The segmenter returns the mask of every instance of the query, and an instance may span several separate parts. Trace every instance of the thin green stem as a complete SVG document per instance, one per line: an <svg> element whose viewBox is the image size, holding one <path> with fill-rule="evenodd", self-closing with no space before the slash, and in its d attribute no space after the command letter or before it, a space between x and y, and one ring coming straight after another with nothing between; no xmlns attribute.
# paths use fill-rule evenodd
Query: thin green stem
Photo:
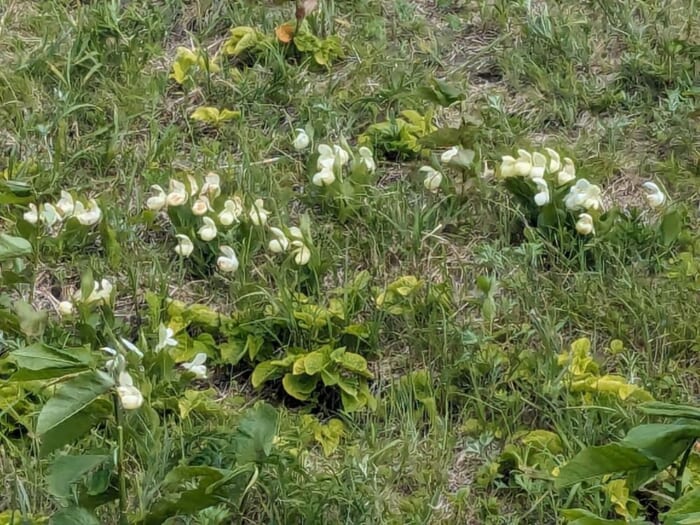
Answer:
<svg viewBox="0 0 700 525"><path fill-rule="evenodd" d="M682 493L683 479L683 475L688 463L690 455L693 450L695 445L695 441L693 441L684 453L681 459L678 470L677 475L675 486L675 498L677 499L681 497Z"/></svg>
<svg viewBox="0 0 700 525"><path fill-rule="evenodd" d="M113 402L117 426L117 437L118 441L117 446L117 466L119 486L119 525L128 525L127 515L126 517L127 509L126 478L124 472L124 443L123 420L123 412L119 405L120 401L116 392L113 396Z"/></svg>

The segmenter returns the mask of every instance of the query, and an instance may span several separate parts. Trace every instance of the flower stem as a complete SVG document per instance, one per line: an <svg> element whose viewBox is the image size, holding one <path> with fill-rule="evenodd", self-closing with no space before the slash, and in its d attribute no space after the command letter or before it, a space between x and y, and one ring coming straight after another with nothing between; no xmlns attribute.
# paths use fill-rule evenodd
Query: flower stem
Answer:
<svg viewBox="0 0 700 525"><path fill-rule="evenodd" d="M684 453L681 459L678 470L677 475L675 486L675 499L681 498L682 493L683 479L683 475L688 463L690 455L693 449L694 449L695 441L693 441Z"/></svg>
<svg viewBox="0 0 700 525"><path fill-rule="evenodd" d="M124 441L123 412L119 404L119 399L116 393L113 396L113 402L117 426L117 472L119 484L119 525L128 525L127 515L126 517L127 507L126 478L124 472Z"/></svg>

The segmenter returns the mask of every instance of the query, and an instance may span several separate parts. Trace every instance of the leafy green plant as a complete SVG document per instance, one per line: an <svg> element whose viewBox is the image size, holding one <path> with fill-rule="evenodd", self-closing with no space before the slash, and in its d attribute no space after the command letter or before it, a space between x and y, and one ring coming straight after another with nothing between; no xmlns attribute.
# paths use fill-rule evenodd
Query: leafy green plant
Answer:
<svg viewBox="0 0 700 525"><path fill-rule="evenodd" d="M427 111L424 115L414 110L403 110L399 117L391 118L383 122L370 125L365 132L358 137L358 143L364 146L370 147L390 158L415 157L423 150L419 140L437 129L433 124L433 116L432 111Z"/></svg>
<svg viewBox="0 0 700 525"><path fill-rule="evenodd" d="M675 465L675 483L671 495L671 502L663 512L663 524L676 525L694 523L700 515L700 489L684 483L684 473L697 442L700 438L700 410L692 406L655 402L648 402L638 408L647 415L674 418L670 423L652 423L639 425L631 429L622 441L605 445L585 448L557 471L555 483L557 487L565 487L606 476L623 474L623 478L616 480L613 491L636 491L654 481L655 477ZM617 513L626 519L618 523L646 523L637 516L636 505L631 511L627 503L627 495L621 498L619 494L610 498L615 505ZM566 512L570 523L596 523L595 518L585 511L577 509ZM590 521L579 521L585 517Z"/></svg>

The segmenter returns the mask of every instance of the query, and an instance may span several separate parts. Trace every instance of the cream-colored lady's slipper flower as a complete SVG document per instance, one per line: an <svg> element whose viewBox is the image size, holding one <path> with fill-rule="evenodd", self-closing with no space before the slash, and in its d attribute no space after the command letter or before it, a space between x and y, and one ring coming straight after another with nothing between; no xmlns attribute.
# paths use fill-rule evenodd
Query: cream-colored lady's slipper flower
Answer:
<svg viewBox="0 0 700 525"><path fill-rule="evenodd" d="M213 172L209 172L205 177L205 181L203 185L201 190L200 195L206 195L213 200L221 194L220 179L219 175Z"/></svg>
<svg viewBox="0 0 700 525"><path fill-rule="evenodd" d="M129 374L124 371L119 374L117 390L122 406L126 410L135 410L142 406L144 400L142 393L133 385L133 380Z"/></svg>
<svg viewBox="0 0 700 525"><path fill-rule="evenodd" d="M221 224L225 226L228 226L239 220L244 211L243 203L239 196L235 196L225 201L223 210L218 215L218 219Z"/></svg>
<svg viewBox="0 0 700 525"><path fill-rule="evenodd" d="M289 245L289 241L283 231L275 227L271 227L270 231L274 237L268 244L268 248L271 252L276 253L283 253L288 249Z"/></svg>
<svg viewBox="0 0 700 525"><path fill-rule="evenodd" d="M310 139L308 135L304 129L298 128L296 130L297 134L292 144L294 148L298 151L304 150L308 147L310 143Z"/></svg>
<svg viewBox="0 0 700 525"><path fill-rule="evenodd" d="M205 353L199 352L201 353L196 354L192 361L183 363L181 365L185 370L194 374L197 379L206 379L207 375L207 370L205 364L207 357Z"/></svg>
<svg viewBox="0 0 700 525"><path fill-rule="evenodd" d="M23 214L23 219L27 222L31 224L36 224L39 220L39 212L36 205L33 203L28 204L29 210Z"/></svg>
<svg viewBox="0 0 700 525"><path fill-rule="evenodd" d="M55 207L59 214L64 218L71 216L74 212L75 202L71 194L65 190L61 190L61 197L55 205Z"/></svg>
<svg viewBox="0 0 700 525"><path fill-rule="evenodd" d="M203 216L208 212L213 211L208 197L204 193L196 199L192 205L191 209L193 214L197 216Z"/></svg>
<svg viewBox="0 0 700 525"><path fill-rule="evenodd" d="M183 257L189 257L193 251L194 247L193 243L190 238L186 235L182 234L178 234L175 236L179 244L173 249L177 254Z"/></svg>
<svg viewBox="0 0 700 525"><path fill-rule="evenodd" d="M336 162L338 166L343 166L348 163L349 159L349 155L347 151L338 145L334 145L333 148Z"/></svg>
<svg viewBox="0 0 700 525"><path fill-rule="evenodd" d="M576 171L572 159L566 157L563 161L563 165L561 169L557 175L557 184L560 186L564 185L576 179Z"/></svg>
<svg viewBox="0 0 700 525"><path fill-rule="evenodd" d="M545 148L545 150L549 156L550 160L549 159L548 169L549 173L554 173L558 172L561 167L560 155L554 150L550 148Z"/></svg>
<svg viewBox="0 0 700 525"><path fill-rule="evenodd" d="M249 212L249 218L254 225L259 226L264 226L267 222L269 215L269 211L265 209L264 205L264 201L261 199L256 199L254 203Z"/></svg>
<svg viewBox="0 0 700 525"><path fill-rule="evenodd" d="M358 151L360 158L361 162L365 165L366 168L369 173L374 173L376 170L376 164L372 152L368 147L361 146Z"/></svg>
<svg viewBox="0 0 700 525"><path fill-rule="evenodd" d="M166 327L164 324L160 324L159 328L158 337L158 342L155 347L156 352L160 351L168 347L175 347L179 345L178 341L174 337L174 331L171 327Z"/></svg>
<svg viewBox="0 0 700 525"><path fill-rule="evenodd" d="M169 182L169 192L166 199L166 203L168 206L175 207L180 206L186 203L188 199L189 195L185 184L172 178Z"/></svg>
<svg viewBox="0 0 700 525"><path fill-rule="evenodd" d="M232 247L224 245L225 246L220 246L220 250L223 255L219 256L217 260L217 265L220 271L226 273L231 273L236 272L239 266L239 262L235 252Z"/></svg>
<svg viewBox="0 0 700 525"><path fill-rule="evenodd" d="M301 240L303 240L303 234L300 228L296 226L292 226L288 228L289 237L292 239Z"/></svg>
<svg viewBox="0 0 700 525"><path fill-rule="evenodd" d="M109 280L104 278L99 282L95 282L93 289L84 302L87 304L98 304L100 303L109 304L111 301L113 286ZM80 292L77 292L77 298L80 299Z"/></svg>
<svg viewBox="0 0 700 525"><path fill-rule="evenodd" d="M210 241L216 238L218 232L216 225L213 220L209 217L203 217L203 224L198 231L199 238L206 242Z"/></svg>
<svg viewBox="0 0 700 525"><path fill-rule="evenodd" d="M432 192L436 192L439 188L442 182L443 177L442 173L441 173L430 166L422 166L419 171L425 174L425 178L423 183L426 189Z"/></svg>
<svg viewBox="0 0 700 525"><path fill-rule="evenodd" d="M538 152L532 153L532 167L528 176L532 179L540 179L544 177L546 169L547 163L547 158L542 154Z"/></svg>
<svg viewBox="0 0 700 525"><path fill-rule="evenodd" d="M309 261L311 257L311 253L310 249L303 241L299 240L295 240L291 242L293 249L292 253L294 256L294 260L296 264L301 266L306 265Z"/></svg>
<svg viewBox="0 0 700 525"><path fill-rule="evenodd" d="M661 206L665 203L666 199L666 195L655 182L646 182L641 185L646 192L646 198L647 202L651 208L657 208Z"/></svg>
<svg viewBox="0 0 700 525"><path fill-rule="evenodd" d="M450 162L458 155L459 155L459 149L457 146L453 146L453 147L442 153L442 154L440 158L442 163L448 164Z"/></svg>
<svg viewBox="0 0 700 525"><path fill-rule="evenodd" d="M501 157L500 174L501 178L507 178L515 176L516 174L515 168L516 160L514 157L507 155Z"/></svg>
<svg viewBox="0 0 700 525"><path fill-rule="evenodd" d="M519 148L518 153L518 157L515 161L514 170L516 175L523 176L528 176L532 169L532 155L527 151Z"/></svg>
<svg viewBox="0 0 700 525"><path fill-rule="evenodd" d="M593 219L591 215L587 213L580 214L575 226L577 232L582 235L588 235L595 232L594 227Z"/></svg>
<svg viewBox="0 0 700 525"><path fill-rule="evenodd" d="M74 216L81 225L90 226L96 224L102 219L102 212L98 204L94 198L90 198L87 209L84 208L83 204L79 201L76 202L74 208Z"/></svg>
<svg viewBox="0 0 700 525"><path fill-rule="evenodd" d="M333 169L323 168L320 171L313 175L312 180L313 184L320 187L324 186L328 186L334 183L336 179Z"/></svg>
<svg viewBox="0 0 700 525"><path fill-rule="evenodd" d="M147 208L153 211L159 211L165 207L167 203L167 195L164 189L159 185L152 185L151 190L153 191L153 195L147 199L146 204Z"/></svg>
<svg viewBox="0 0 700 525"><path fill-rule="evenodd" d="M332 147L323 143L318 146L318 150L319 156L317 162L317 168L321 171L326 170L330 170L332 171L336 161L336 156L334 151Z"/></svg>
<svg viewBox="0 0 700 525"><path fill-rule="evenodd" d="M533 180L537 187L538 191L534 197L535 203L539 206L544 206L550 202L550 195L548 183L542 178L535 178Z"/></svg>
<svg viewBox="0 0 700 525"><path fill-rule="evenodd" d="M61 317L66 317L71 316L74 312L74 306L72 302L68 300L65 300L58 303L57 310Z"/></svg>
<svg viewBox="0 0 700 525"><path fill-rule="evenodd" d="M113 357L105 362L105 369L110 372L116 372L114 371L122 372L126 365L126 359L121 353L110 347L103 347L99 349Z"/></svg>
<svg viewBox="0 0 700 525"><path fill-rule="evenodd" d="M188 183L189 187L189 193L190 197L194 197L198 193L199 189L199 185L197 181L193 175L189 174L187 174Z"/></svg>
<svg viewBox="0 0 700 525"><path fill-rule="evenodd" d="M600 187L591 183L585 179L579 179L574 186L571 187L569 193L564 199L564 203L567 209L574 211L581 210L597 210L602 209L602 193Z"/></svg>
<svg viewBox="0 0 700 525"><path fill-rule="evenodd" d="M143 352L134 344L122 337L120 337L120 344L128 350L136 354L139 358L143 358Z"/></svg>

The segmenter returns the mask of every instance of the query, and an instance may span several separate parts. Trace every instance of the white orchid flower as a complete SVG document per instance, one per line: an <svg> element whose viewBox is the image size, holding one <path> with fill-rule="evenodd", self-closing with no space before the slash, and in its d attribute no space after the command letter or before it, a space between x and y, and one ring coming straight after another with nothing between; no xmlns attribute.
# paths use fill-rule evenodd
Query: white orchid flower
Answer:
<svg viewBox="0 0 700 525"><path fill-rule="evenodd" d="M122 337L120 337L120 343L128 350L136 354L139 358L143 358L143 353L138 347L134 344Z"/></svg>
<svg viewBox="0 0 700 525"><path fill-rule="evenodd" d="M510 155L506 155L501 157L500 174L501 178L507 178L512 177L516 175L515 171L515 167L516 159Z"/></svg>
<svg viewBox="0 0 700 525"><path fill-rule="evenodd" d="M174 337L174 333L173 329L162 324L161 323L159 327L158 338L158 342L155 347L155 351L160 351L168 347L175 347L179 345L178 341Z"/></svg>
<svg viewBox="0 0 700 525"><path fill-rule="evenodd" d="M310 249L303 241L299 240L295 240L290 243L293 248L292 253L294 256L294 260L297 265L301 266L306 265L309 261L311 257L311 253Z"/></svg>
<svg viewBox="0 0 700 525"><path fill-rule="evenodd" d="M198 231L199 238L206 242L210 241L216 238L218 232L216 225L213 220L209 217L203 217L203 224Z"/></svg>
<svg viewBox="0 0 700 525"><path fill-rule="evenodd" d="M283 231L277 228L271 227L270 231L274 237L268 244L268 248L271 252L276 253L283 253L288 249L289 245L289 241Z"/></svg>
<svg viewBox="0 0 700 525"><path fill-rule="evenodd" d="M441 173L430 166L424 166L419 169L420 172L425 173L424 185L426 189L432 192L436 192L439 188L441 184L443 179L443 175Z"/></svg>
<svg viewBox="0 0 700 525"><path fill-rule="evenodd" d="M186 235L182 234L178 234L175 236L179 244L173 249L177 254L183 257L189 257L193 251L194 247L193 243L190 238Z"/></svg>
<svg viewBox="0 0 700 525"><path fill-rule="evenodd" d="M376 164L372 152L368 147L361 146L358 151L360 158L361 162L365 165L366 168L369 173L374 173L376 170Z"/></svg>
<svg viewBox="0 0 700 525"><path fill-rule="evenodd" d="M542 154L538 152L532 153L532 167L529 173L529 177L534 180L543 178L546 170L547 162L547 158Z"/></svg>
<svg viewBox="0 0 700 525"><path fill-rule="evenodd" d="M333 148L334 152L335 160L338 166L343 166L348 163L350 157L347 151L338 145L334 145Z"/></svg>
<svg viewBox="0 0 700 525"><path fill-rule="evenodd" d="M585 179L579 179L574 186L571 187L569 193L564 199L564 203L567 209L574 211L583 210L597 210L602 209L602 199L600 187L591 183Z"/></svg>
<svg viewBox="0 0 700 525"><path fill-rule="evenodd" d="M184 183L174 179L169 180L169 192L166 199L166 205L174 207L180 206L186 203L189 197L187 189Z"/></svg>
<svg viewBox="0 0 700 525"><path fill-rule="evenodd" d="M563 165L561 169L557 175L557 184L560 186L564 185L576 179L576 171L572 159L566 157L563 161Z"/></svg>
<svg viewBox="0 0 700 525"><path fill-rule="evenodd" d="M39 212L36 205L33 203L29 203L29 210L23 214L23 219L27 222L31 224L36 224L39 220Z"/></svg>
<svg viewBox="0 0 700 525"><path fill-rule="evenodd" d="M459 155L459 150L458 146L453 146L453 147L442 153L441 157L440 158L442 163L447 164L451 162L455 157Z"/></svg>
<svg viewBox="0 0 700 525"><path fill-rule="evenodd" d="M536 184L538 191L534 197L535 203L539 206L544 206L550 202L550 196L549 187L546 181L542 178L536 178L532 180Z"/></svg>
<svg viewBox="0 0 700 525"><path fill-rule="evenodd" d="M236 272L239 267L239 262L235 252L232 247L224 245L225 246L220 246L220 250L223 255L219 256L217 260L217 265L220 271L226 273L231 273Z"/></svg>
<svg viewBox="0 0 700 525"><path fill-rule="evenodd" d="M197 194L199 190L199 186L197 181L193 175L189 174L187 176L189 188L189 193L190 197L193 197Z"/></svg>
<svg viewBox="0 0 700 525"><path fill-rule="evenodd" d="M167 204L167 195L164 189L159 185L152 185L151 190L153 191L153 195L147 199L146 204L147 208L153 211L159 211L164 208Z"/></svg>
<svg viewBox="0 0 700 525"><path fill-rule="evenodd" d="M102 212L97 202L93 197L89 201L87 210L80 201L75 202L74 209L74 216L81 225L90 226L96 224L102 219Z"/></svg>
<svg viewBox="0 0 700 525"><path fill-rule="evenodd" d="M329 169L324 167L320 171L313 175L312 180L313 184L320 187L324 186L328 186L332 184L336 179L334 172L332 168Z"/></svg>
<svg viewBox="0 0 700 525"><path fill-rule="evenodd" d="M64 218L71 216L74 212L75 202L71 194L65 190L61 190L61 197L55 205L55 207L60 215Z"/></svg>
<svg viewBox="0 0 700 525"><path fill-rule="evenodd" d="M269 215L269 211L264 208L264 201L261 199L256 199L249 213L249 217L252 223L257 226L264 226L267 222Z"/></svg>
<svg viewBox="0 0 700 525"><path fill-rule="evenodd" d="M235 196L225 201L223 210L218 215L219 222L224 226L228 226L238 221L240 216L244 213L244 208L243 203L239 196Z"/></svg>
<svg viewBox="0 0 700 525"><path fill-rule="evenodd" d="M66 317L71 316L74 312L74 306L72 302L68 300L64 300L59 303L57 307L58 312L61 317Z"/></svg>
<svg viewBox="0 0 700 525"><path fill-rule="evenodd" d="M193 214L197 216L203 216L208 212L213 211L208 197L204 193L196 199L192 205L191 209Z"/></svg>
<svg viewBox="0 0 700 525"><path fill-rule="evenodd" d="M141 392L133 384L133 380L129 374L124 371L119 374L117 391L123 408L127 410L135 410L142 406L144 400Z"/></svg>
<svg viewBox="0 0 700 525"><path fill-rule="evenodd" d="M185 370L194 374L197 379L206 379L207 375L207 369L204 363L206 362L207 357L206 353L201 353L196 354L192 361L183 363L181 365Z"/></svg>
<svg viewBox="0 0 700 525"><path fill-rule="evenodd" d="M665 203L666 199L666 195L656 183L652 182L646 182L642 184L642 186L646 192L646 198L647 202L651 208L657 208L661 206Z"/></svg>
<svg viewBox="0 0 700 525"><path fill-rule="evenodd" d="M548 168L549 173L554 173L558 172L561 167L561 162L559 153L554 150L550 148L544 148L549 157L549 161Z"/></svg>
<svg viewBox="0 0 700 525"><path fill-rule="evenodd" d="M209 172L205 177L205 181L203 185L201 190L200 195L206 195L211 198L214 199L221 194L220 179L219 175L213 172Z"/></svg>
<svg viewBox="0 0 700 525"><path fill-rule="evenodd" d="M304 129L298 128L296 130L297 134L292 144L294 148L298 151L304 150L308 147L310 143L310 139L308 135Z"/></svg>
<svg viewBox="0 0 700 525"><path fill-rule="evenodd" d="M336 156L334 150L329 145L323 144L319 144L318 149L319 157L317 161L317 168L321 171L326 170L330 170L332 171L336 161Z"/></svg>
<svg viewBox="0 0 700 525"><path fill-rule="evenodd" d="M527 151L519 148L518 153L518 157L515 161L514 170L516 175L523 176L528 176L532 170L533 162L532 155Z"/></svg>
<svg viewBox="0 0 700 525"><path fill-rule="evenodd" d="M114 349L110 347L102 347L101 350L113 357L105 362L105 367L107 371L112 372L119 371L119 372L123 371L126 365L126 361L123 355Z"/></svg>
<svg viewBox="0 0 700 525"><path fill-rule="evenodd" d="M110 304L113 288L111 283L108 279L104 278L99 282L94 282L94 286L93 289L84 302L87 304L100 304L98 303ZM81 292L77 291L74 297L76 300L80 300L81 296Z"/></svg>
<svg viewBox="0 0 700 525"><path fill-rule="evenodd" d="M591 215L587 213L583 213L579 215L579 218L575 225L576 230L579 234L584 235L588 235L595 232L594 227L593 219Z"/></svg>
<svg viewBox="0 0 700 525"><path fill-rule="evenodd" d="M296 226L292 226L288 228L289 235L291 239L299 240L303 240L303 234L300 228Z"/></svg>

